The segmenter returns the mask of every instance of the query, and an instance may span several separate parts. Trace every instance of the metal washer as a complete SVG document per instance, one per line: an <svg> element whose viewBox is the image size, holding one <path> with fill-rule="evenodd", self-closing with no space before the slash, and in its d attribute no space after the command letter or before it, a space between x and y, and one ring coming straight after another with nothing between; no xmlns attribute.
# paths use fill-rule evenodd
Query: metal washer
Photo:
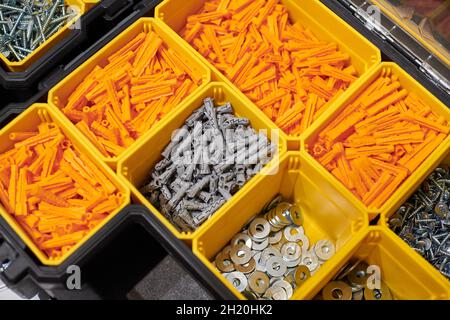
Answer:
<svg viewBox="0 0 450 320"><path fill-rule="evenodd" d="M352 292L350 286L345 283L341 281L332 281L325 286L322 291L323 299L326 300L352 300Z"/></svg>
<svg viewBox="0 0 450 320"><path fill-rule="evenodd" d="M251 249L246 246L246 245L241 244L232 248L230 252L230 257L234 264L242 265L248 263L252 257L251 253Z"/></svg>
<svg viewBox="0 0 450 320"><path fill-rule="evenodd" d="M293 288L291 284L284 280L278 280L271 286L273 287L277 287L277 286L281 287L285 290L287 295L287 299L289 299L292 297L293 293Z"/></svg>
<svg viewBox="0 0 450 320"><path fill-rule="evenodd" d="M284 228L283 232L285 239L289 241L290 242L297 242L301 240L301 235L304 235L304 231L303 227L299 227L291 225Z"/></svg>
<svg viewBox="0 0 450 320"><path fill-rule="evenodd" d="M347 276L347 278L351 286L359 288L362 288L366 286L367 282L367 276L368 278L367 272L368 264L364 262L360 262Z"/></svg>
<svg viewBox="0 0 450 320"><path fill-rule="evenodd" d="M273 287L273 286L269 288L264 295L265 298L268 298L274 300L287 300L287 294L285 290L281 287Z"/></svg>
<svg viewBox="0 0 450 320"><path fill-rule="evenodd" d="M253 240L252 247L252 249L257 251L261 251L267 248L269 244L269 240L270 239L266 238L261 241L259 241Z"/></svg>
<svg viewBox="0 0 450 320"><path fill-rule="evenodd" d="M248 248L252 248L252 240L249 235L248 235L244 233L238 233L232 238L231 242L231 246L233 247L238 245L239 244L245 244Z"/></svg>
<svg viewBox="0 0 450 320"><path fill-rule="evenodd" d="M274 248L272 247L268 247L262 251L262 256L261 254L260 260L264 265L270 257L274 256L278 257L282 257L280 252Z"/></svg>
<svg viewBox="0 0 450 320"><path fill-rule="evenodd" d="M252 257L249 261L248 263L241 265L235 265L235 270L243 273L246 274L252 273L255 269L256 267L256 263L254 258Z"/></svg>
<svg viewBox="0 0 450 320"><path fill-rule="evenodd" d="M283 235L282 231L277 231L279 232L276 232L269 236L269 244L275 244L280 242L283 236Z"/></svg>
<svg viewBox="0 0 450 320"><path fill-rule="evenodd" d="M299 286L303 285L310 277L311 275L310 271L307 266L303 265L299 265L295 270L294 277L296 285Z"/></svg>
<svg viewBox="0 0 450 320"><path fill-rule="evenodd" d="M282 258L274 256L272 257L271 257L267 260L266 265L267 272L270 276L275 277L280 277L284 275L287 269L287 267L285 263Z"/></svg>
<svg viewBox="0 0 450 320"><path fill-rule="evenodd" d="M256 218L250 223L249 230L250 235L254 238L259 239L264 239L268 237L270 233L271 230L269 222L266 219L262 218Z"/></svg>
<svg viewBox="0 0 450 320"><path fill-rule="evenodd" d="M264 294L269 287L270 283L270 279L269 278L264 272L256 271L250 276L249 281L249 285L250 289L254 291L255 293L260 295Z"/></svg>
<svg viewBox="0 0 450 320"><path fill-rule="evenodd" d="M231 284L240 292L243 292L246 288L248 284L248 282L247 278L243 273L234 271L228 274L226 277Z"/></svg>
<svg viewBox="0 0 450 320"><path fill-rule="evenodd" d="M221 252L216 256L215 263L217 268L222 272L231 272L235 270L235 268L229 256L228 257L225 253Z"/></svg>
<svg viewBox="0 0 450 320"><path fill-rule="evenodd" d="M316 255L320 260L325 261L329 260L330 258L334 256L335 252L335 247L333 243L329 240L319 240L315 245L314 247L314 251Z"/></svg>
<svg viewBox="0 0 450 320"><path fill-rule="evenodd" d="M317 269L317 268L319 265L317 257L313 254L309 252L306 253L302 255L301 264L307 266L310 271L311 272L312 272Z"/></svg>
<svg viewBox="0 0 450 320"><path fill-rule="evenodd" d="M281 249L281 253L283 258L287 261L292 261L297 260L301 257L302 251L300 246L296 243L292 242L288 242L283 245Z"/></svg>

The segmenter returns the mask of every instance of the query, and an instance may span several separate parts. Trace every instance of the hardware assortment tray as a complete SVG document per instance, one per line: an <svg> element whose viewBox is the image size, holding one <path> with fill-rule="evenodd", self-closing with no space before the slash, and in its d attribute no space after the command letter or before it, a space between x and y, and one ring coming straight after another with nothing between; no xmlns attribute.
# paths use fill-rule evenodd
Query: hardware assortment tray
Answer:
<svg viewBox="0 0 450 320"><path fill-rule="evenodd" d="M126 189L122 192L132 204L113 214L104 225L81 242L64 260L50 263L39 254L28 235L13 220L0 205L0 235L0 262L8 262L9 266L0 274L7 285L26 297L32 297L39 289L56 298L124 298L106 294L106 281L96 280L95 259L126 228L142 228L148 242L139 244L145 250L159 253L130 264L138 264L148 271L169 252L216 297L224 299L247 299L218 270L213 263L215 257L248 222L250 218L262 210L278 193L299 207L304 218L303 226L310 240L330 239L335 245L337 251L314 275L293 292L292 299L313 299L322 289L351 259L362 259L381 268L382 277L395 299L450 299L450 281L389 228L389 219L439 165L448 165L450 151L448 93L435 86L401 54L362 27L360 22L340 5L332 1L307 1L281 0L293 22L299 21L319 39L336 43L340 51L348 54L358 76L346 90L327 104L324 112L314 120L304 133L294 137L281 131L278 138L276 157L251 179L196 230L191 232L178 230L161 210L144 197L140 190L156 163L161 160L160 154L169 143L174 130L180 128L205 99L211 97L220 105L230 102L237 116L246 118L254 129L278 130L276 120L263 111L217 68L181 37L189 16L197 14L206 1L165 0L155 8L155 18L151 18L155 2L137 5L124 24L118 26L90 48L89 53L77 58L72 65L48 80L38 93L25 105L11 105L0 111L0 151L5 152L10 144L6 141L11 130L32 118L39 106L27 107L40 98L44 103L46 92L49 110L60 126L105 172ZM378 207L369 207L359 199L353 189L349 188L312 156L311 148L324 130L380 76L390 77L404 89L415 93L429 109L418 113L439 123L435 126L427 122L419 141L423 142L431 127L443 135L441 140ZM168 47L167 51L179 53L181 64L200 75L198 88L181 100L177 106L129 146L122 145L123 153L115 157L102 155L92 137L86 137L65 113L65 106L73 99L71 95L96 68L106 66L109 58L142 32L154 31ZM64 289L67 265L76 264L90 271L84 290L73 294ZM118 291L130 289L134 278ZM378 159L392 161L385 154ZM90 95L102 96L102 91Z"/></svg>

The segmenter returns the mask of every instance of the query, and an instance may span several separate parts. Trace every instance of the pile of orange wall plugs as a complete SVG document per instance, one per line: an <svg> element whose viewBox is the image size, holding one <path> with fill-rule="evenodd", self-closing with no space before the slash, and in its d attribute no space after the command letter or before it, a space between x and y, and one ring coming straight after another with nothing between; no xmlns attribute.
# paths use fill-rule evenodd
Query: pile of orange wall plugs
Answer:
<svg viewBox="0 0 450 320"><path fill-rule="evenodd" d="M28 234L36 245L51 259L56 259L66 254L71 248L85 237L89 231L93 229L122 204L124 200L122 195L117 188L96 166L93 162L84 155L78 152L57 126L52 122L43 122L38 127L38 132L14 132L9 135L9 139L14 142L14 147L0 155L0 200L7 212L11 214Z"/></svg>
<svg viewBox="0 0 450 320"><path fill-rule="evenodd" d="M181 36L205 57L235 85L287 134L297 136L304 132L327 108L331 100L342 94L357 77L357 71L350 63L350 55L340 52L337 44L319 40L310 30L306 29L299 23L291 24L286 7L277 0L214 0L206 2L201 13L188 17L186 27Z"/></svg>
<svg viewBox="0 0 450 320"><path fill-rule="evenodd" d="M198 87L202 80L201 75L188 65L169 47L163 41L154 31L141 33L122 48L108 58L109 63L104 67L97 66L75 90L69 98L67 104L63 109L64 113L95 146L105 157L113 157L118 156L138 138L150 129L181 102L188 95Z"/></svg>
<svg viewBox="0 0 450 320"><path fill-rule="evenodd" d="M399 187L409 175L418 168L449 134L450 127L443 117L435 113L418 97L413 93L403 89L397 77L393 76L381 76L359 95L357 99L343 110L331 123L322 130L317 141L310 145L310 153L329 171L369 208L380 208Z"/></svg>

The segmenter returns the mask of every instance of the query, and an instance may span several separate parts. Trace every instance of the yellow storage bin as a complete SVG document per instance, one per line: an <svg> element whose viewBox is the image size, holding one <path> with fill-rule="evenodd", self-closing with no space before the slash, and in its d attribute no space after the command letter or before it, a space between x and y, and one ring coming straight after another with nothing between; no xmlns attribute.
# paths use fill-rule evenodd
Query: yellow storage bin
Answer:
<svg viewBox="0 0 450 320"><path fill-rule="evenodd" d="M402 87L409 92L413 92L424 101L426 105L430 107L432 111L443 117L446 121L450 121L450 110L441 102L400 67L396 63L385 63L381 64L365 76L361 85L337 105L327 111L322 120L317 122L311 127L307 131L301 141L301 152L308 163L318 174L317 184L329 187L329 192L341 194L354 204L363 207L370 220L374 219L378 214L390 212L404 202L416 187L420 179L435 165L443 158L448 149L450 141L449 135L418 168L409 175L398 188L380 208L376 209L371 209L367 206L358 198L343 184L324 167L308 152L309 148L318 138L320 133L350 104L376 79L382 75L393 75L397 76Z"/></svg>
<svg viewBox="0 0 450 320"><path fill-rule="evenodd" d="M367 73L371 68L381 62L381 53L373 44L355 30L319 1L315 0L304 0L300 1L290 0L282 0L281 3L287 7L291 21L298 22L305 27L311 30L318 39L330 42L337 43L340 50L350 55L351 59L351 63L361 77ZM202 8L206 1L204 0L188 1L178 0L165 0L155 8L155 17L163 22L180 35L186 24L187 17L197 13ZM180 39L184 46L189 47L195 56L203 60L213 72L213 81L220 81L231 84L227 77L183 39ZM289 150L298 150L300 143L298 138L294 137L288 137L283 131L282 133L288 141L288 146ZM242 100L258 109L254 103L244 94L237 88L233 85L234 90L236 90ZM346 92L358 86L361 80L357 80ZM342 96L332 102L329 108L339 103L339 101ZM264 112L260 111L260 114L266 116ZM315 122L320 122L320 118Z"/></svg>
<svg viewBox="0 0 450 320"><path fill-rule="evenodd" d="M292 299L306 299L312 296L312 292L324 282L324 278L337 268L337 263L347 255L350 249L356 245L368 226L368 218L357 206L337 194L330 193L316 182L316 173L310 167L304 166L299 152L287 152L280 160L279 170L275 175L262 177L252 187L248 188L229 204L225 213L217 217L209 227L202 230L194 240L193 245L194 254L240 299L246 299L233 286L215 267L211 261L247 223L251 218L259 213L267 203L273 199L279 193L286 199L298 205L303 213L305 234L310 240L310 245L322 239L330 239L336 245L336 254L321 266L316 273L294 292Z"/></svg>
<svg viewBox="0 0 450 320"><path fill-rule="evenodd" d="M419 179L414 182L410 187L407 194L397 201L394 207L390 210L382 214L378 224L387 228L389 233L391 233L400 247L409 252L414 256L418 264L431 275L435 278L440 280L443 283L447 285L447 288L450 292L450 281L448 280L435 268L423 257L412 248L389 228L389 220L392 215L396 213L399 207L412 196L424 181L438 166L443 165L450 166L450 143L447 143L445 152L439 157L434 159L433 163L422 170L422 173Z"/></svg>
<svg viewBox="0 0 450 320"><path fill-rule="evenodd" d="M8 70L14 72L20 72L24 71L32 64L40 58L56 43L66 36L70 31L70 29L83 14L88 10L83 0L65 0L65 3L78 13L73 19L72 19L63 27L54 34L38 47L30 54L24 59L20 61L11 61L2 54L0 52L0 58Z"/></svg>
<svg viewBox="0 0 450 320"><path fill-rule="evenodd" d="M84 63L57 85L49 92L49 104L59 109L65 107L68 99L75 89L96 66L104 67L108 62L108 57L116 52L123 47L143 31L154 31L169 47L175 51L184 62L199 73L202 77L202 83L191 95L201 90L202 86L210 82L210 72L206 66L196 57L191 54L170 31L166 26L152 18L143 18L138 20L112 41ZM87 139L86 141L95 151L100 159L107 163L111 168L116 169L118 161L121 159L126 151L119 156L113 157L106 157L93 145ZM162 126L169 121L170 115L163 117L161 121L146 133L148 134ZM64 116L67 126L73 126L68 118ZM142 140L145 134L136 140Z"/></svg>
<svg viewBox="0 0 450 320"><path fill-rule="evenodd" d="M381 281L385 283L389 288L394 299L401 300L446 300L450 299L450 291L448 286L438 277L427 268L422 265L412 253L411 250L405 250L404 246L399 245L398 240L395 235L384 227L377 226L366 229L362 235L358 235L356 243L354 242L344 255L344 259L340 260L330 272L324 277L319 285L311 291L309 298L314 298L328 282L333 280L335 276L339 275L341 269L352 259L364 261L370 265L379 266L381 273Z"/></svg>
<svg viewBox="0 0 450 320"><path fill-rule="evenodd" d="M67 127L61 116L46 104L34 104L5 127L0 130L0 154L10 149L14 146L15 142L10 139L9 135L14 132L30 132L37 131L37 126L44 121L53 121L70 141L77 151L86 156L113 184L121 194L122 203L103 220L92 229L70 250L57 259L51 259L37 246L12 215L10 215L0 202L0 214L28 247L38 258L44 265L59 265L86 242L89 238L99 230L128 204L130 200L130 191L122 181L103 163L94 155L84 142L78 139L79 134L72 129Z"/></svg>
<svg viewBox="0 0 450 320"><path fill-rule="evenodd" d="M206 230L226 213L231 205L247 191L252 188L256 182L262 178L264 174L269 174L277 169L279 158L286 150L285 140L281 137L276 142L278 129L269 121L244 102L240 98L228 85L221 83L210 83L179 106L178 110L169 115L165 124L131 147L124 158L119 161L118 168L118 175L127 181L132 193L133 202L144 205L161 220L164 225L178 238L190 243L202 230ZM212 97L218 105L228 102L232 104L236 116L248 118L252 127L256 130L267 129L268 138L278 145L278 151L270 162L256 176L251 179L227 202L219 209L194 232L188 233L178 231L138 190L148 178L155 164L162 159L161 153L171 140L172 132L182 127L188 117L203 104L203 100L208 97ZM273 129L274 136L270 135Z"/></svg>

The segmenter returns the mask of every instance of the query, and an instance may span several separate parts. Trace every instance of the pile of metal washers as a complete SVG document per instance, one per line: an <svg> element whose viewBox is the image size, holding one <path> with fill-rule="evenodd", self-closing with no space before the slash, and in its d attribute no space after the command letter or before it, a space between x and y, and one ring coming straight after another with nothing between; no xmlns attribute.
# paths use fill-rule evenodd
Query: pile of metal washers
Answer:
<svg viewBox="0 0 450 320"><path fill-rule="evenodd" d="M303 227L303 217L299 207L294 204L285 201L279 195L256 217L239 233L235 235L231 241L215 258L214 263L216 267L235 288L249 299L274 300L286 300L291 298L295 290L300 287L319 269L321 265L332 257L335 253L335 246L333 242L325 239L311 245Z"/></svg>
<svg viewBox="0 0 450 320"><path fill-rule="evenodd" d="M450 191L449 187L450 183L450 168L441 166L433 171L409 200L401 206L389 221L390 228L395 232L417 252L433 265L442 274L450 280Z"/></svg>
<svg viewBox="0 0 450 320"><path fill-rule="evenodd" d="M369 265L365 262L359 259L350 261L338 274L333 281L329 282L315 298L317 300L392 300L393 298L389 288L385 283L380 280L378 288L371 289L368 285L368 276L369 278L368 269Z"/></svg>

